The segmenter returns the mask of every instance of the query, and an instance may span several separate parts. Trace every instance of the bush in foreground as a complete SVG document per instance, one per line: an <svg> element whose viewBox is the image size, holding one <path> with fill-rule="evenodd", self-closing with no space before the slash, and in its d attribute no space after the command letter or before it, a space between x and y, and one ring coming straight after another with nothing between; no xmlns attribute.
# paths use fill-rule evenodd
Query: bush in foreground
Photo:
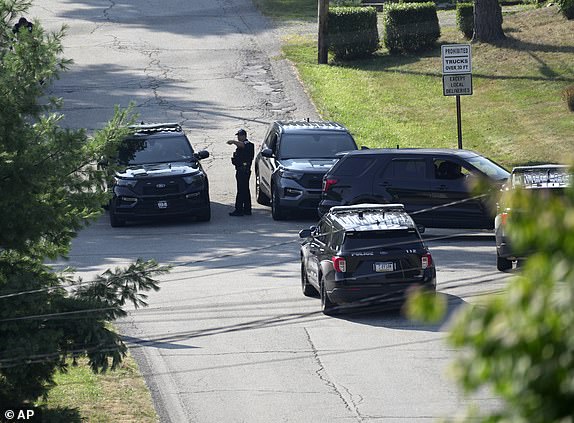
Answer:
<svg viewBox="0 0 574 423"><path fill-rule="evenodd" d="M508 227L513 246L522 251L532 251L520 273L513 278L502 292L492 295L477 305L469 305L457 316L449 336L450 343L460 351L455 364L455 374L460 385L469 393L489 389L501 400L500 406L493 410L470 410L464 421L475 422L560 423L573 421L574 375L574 244L574 187L568 187L562 196L550 196L541 203L539 195L535 197L531 190L518 191L512 194L510 210L514 212ZM409 304L412 313L432 318L436 307L429 307L418 298Z"/></svg>

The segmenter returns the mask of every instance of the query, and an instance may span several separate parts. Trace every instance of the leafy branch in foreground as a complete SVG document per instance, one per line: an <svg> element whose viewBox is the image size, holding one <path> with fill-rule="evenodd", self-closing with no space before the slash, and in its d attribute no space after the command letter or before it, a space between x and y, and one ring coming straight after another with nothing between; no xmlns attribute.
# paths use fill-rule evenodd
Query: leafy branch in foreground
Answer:
<svg viewBox="0 0 574 423"><path fill-rule="evenodd" d="M450 343L461 350L454 367L456 379L467 393L487 388L502 400L500 406L488 414L470 409L466 421L544 423L574 421L574 187L569 187L560 195L551 195L541 198L535 189L517 191L512 193L508 226L512 243L517 251L530 252L525 264L509 283L505 292L488 298L483 304L465 307L453 323L449 339ZM411 304L418 317L431 315L437 307L430 307L418 298L415 304Z"/></svg>

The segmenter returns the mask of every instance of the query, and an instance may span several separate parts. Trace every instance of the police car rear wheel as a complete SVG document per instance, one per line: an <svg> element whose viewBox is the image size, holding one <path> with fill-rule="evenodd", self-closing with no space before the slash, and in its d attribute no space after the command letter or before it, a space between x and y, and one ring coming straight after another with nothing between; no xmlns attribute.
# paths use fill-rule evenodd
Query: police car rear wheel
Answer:
<svg viewBox="0 0 574 423"><path fill-rule="evenodd" d="M316 297L318 293L317 291L308 281L306 270L306 269L303 262L301 262L301 277L302 291L305 296L312 297Z"/></svg>
<svg viewBox="0 0 574 423"><path fill-rule="evenodd" d="M323 314L330 315L336 314L336 305L330 301L326 292L324 277L321 280L321 291L320 295L321 299L321 310Z"/></svg>

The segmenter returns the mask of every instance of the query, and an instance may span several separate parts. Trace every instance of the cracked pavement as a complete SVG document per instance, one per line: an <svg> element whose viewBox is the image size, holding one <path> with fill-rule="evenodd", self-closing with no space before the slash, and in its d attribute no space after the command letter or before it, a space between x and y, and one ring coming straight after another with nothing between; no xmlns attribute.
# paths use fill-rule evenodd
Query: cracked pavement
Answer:
<svg viewBox="0 0 574 423"><path fill-rule="evenodd" d="M457 412L466 401L444 374L453 352L444 344L444 322L430 327L413 323L394 313L330 318L319 313L319 300L302 296L299 281L298 231L313 224L314 220L272 221L268 208L254 204L254 216L234 220L227 215L234 201L235 183L230 159L233 149L224 143L242 126L256 145L261 142L269 122L276 119L318 117L291 65L280 57L280 29L275 29L245 0L132 0L67 2L44 0L33 8L30 16L39 18L45 28L54 30L68 24L64 54L75 62L52 88L52 95L64 97L64 126L92 131L103 126L111 117L115 105L135 104L141 120L149 122L174 121L183 125L196 150L207 149L211 156L204 163L209 176L213 219L208 223L173 222L110 228L105 217L78 235L66 265L74 266L85 280L109 267L128 264L140 256L175 265L173 271L161 279L161 291L149 294L149 308L138 309L117 325L144 375L162 422L263 422L401 422L428 421ZM454 308L464 302L466 287L449 288L447 283L456 281L460 254L472 254L473 260L465 263L465 275L471 277L489 273L494 242L483 240L469 246L460 240L436 252L440 281ZM479 396L481 406L490 405L487 394ZM489 277L489 289L504 282ZM476 284L469 292L476 295Z"/></svg>

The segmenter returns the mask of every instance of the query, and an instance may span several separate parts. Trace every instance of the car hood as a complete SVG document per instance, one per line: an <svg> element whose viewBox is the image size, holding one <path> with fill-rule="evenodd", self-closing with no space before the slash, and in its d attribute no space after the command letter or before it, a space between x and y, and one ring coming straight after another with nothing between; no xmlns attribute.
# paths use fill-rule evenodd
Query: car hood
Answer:
<svg viewBox="0 0 574 423"><path fill-rule="evenodd" d="M285 159L279 160L282 167L293 171L303 171L326 172L337 162L338 158L319 158L317 159Z"/></svg>
<svg viewBox="0 0 574 423"><path fill-rule="evenodd" d="M171 162L167 163L159 163L145 164L129 166L120 172L116 172L116 176L120 178L158 177L163 176L184 175L197 174L201 172L200 168L196 163L184 162Z"/></svg>

